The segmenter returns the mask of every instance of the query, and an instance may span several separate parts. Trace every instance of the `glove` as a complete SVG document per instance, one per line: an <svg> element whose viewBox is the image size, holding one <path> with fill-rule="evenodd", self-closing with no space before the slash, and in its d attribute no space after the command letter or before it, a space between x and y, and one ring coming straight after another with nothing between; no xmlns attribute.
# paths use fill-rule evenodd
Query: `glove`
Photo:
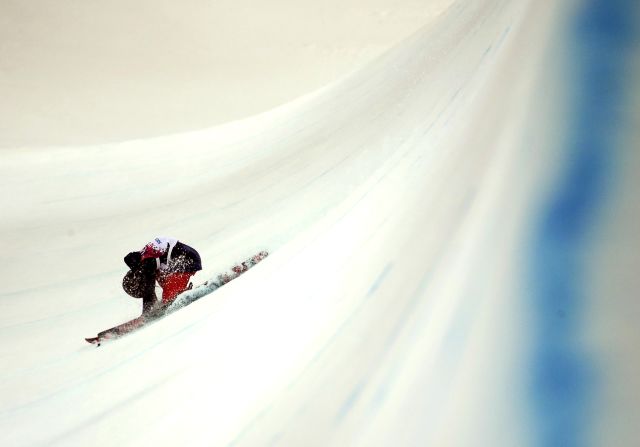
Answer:
<svg viewBox="0 0 640 447"><path fill-rule="evenodd" d="M137 270L140 265L142 260L142 256L140 252L132 252L125 256L124 261L127 266L132 270Z"/></svg>

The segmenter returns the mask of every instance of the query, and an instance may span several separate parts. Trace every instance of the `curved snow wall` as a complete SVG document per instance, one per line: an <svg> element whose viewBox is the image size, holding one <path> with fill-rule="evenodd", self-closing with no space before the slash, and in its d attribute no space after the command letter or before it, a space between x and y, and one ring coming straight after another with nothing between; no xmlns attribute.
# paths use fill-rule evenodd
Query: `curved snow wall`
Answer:
<svg viewBox="0 0 640 447"><path fill-rule="evenodd" d="M632 1L574 1L555 6L532 1L460 0L439 19L357 73L278 109L249 119L193 133L102 146L7 150L2 157L2 289L0 293L0 439L3 445L282 445L287 446L492 445L634 445L638 396L637 272L638 170L638 8ZM264 247L273 254L241 278L148 328L95 350L81 339L138 314L141 304L121 292L122 256L157 234L173 235L198 248L205 262L201 282Z"/></svg>

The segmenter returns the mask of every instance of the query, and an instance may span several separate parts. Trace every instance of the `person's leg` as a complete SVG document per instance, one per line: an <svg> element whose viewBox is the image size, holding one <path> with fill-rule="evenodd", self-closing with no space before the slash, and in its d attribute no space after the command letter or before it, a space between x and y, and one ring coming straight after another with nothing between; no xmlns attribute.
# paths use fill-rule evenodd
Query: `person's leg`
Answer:
<svg viewBox="0 0 640 447"><path fill-rule="evenodd" d="M194 273L190 272L184 273L173 273L168 275L164 278L161 285L163 289L162 300L163 304L165 305L173 301L177 295L186 290L190 279Z"/></svg>
<svg viewBox="0 0 640 447"><path fill-rule="evenodd" d="M153 308L157 301L157 298L155 292L155 278L146 276L143 281L143 293L142 297L143 301L143 314L149 312Z"/></svg>
<svg viewBox="0 0 640 447"><path fill-rule="evenodd" d="M143 262L141 269L141 284L143 304L143 308L142 313L143 315L153 309L156 304L157 300L155 289L156 278L155 263L155 259L148 259Z"/></svg>
<svg viewBox="0 0 640 447"><path fill-rule="evenodd" d="M155 292L155 264L144 262L135 270L130 270L123 279L122 286L126 293L135 298L142 298L143 306L143 315L153 308L157 300Z"/></svg>
<svg viewBox="0 0 640 447"><path fill-rule="evenodd" d="M142 313L145 314L152 310L157 301L157 298L155 294L155 290L153 290L149 293L146 293L143 297L143 306Z"/></svg>

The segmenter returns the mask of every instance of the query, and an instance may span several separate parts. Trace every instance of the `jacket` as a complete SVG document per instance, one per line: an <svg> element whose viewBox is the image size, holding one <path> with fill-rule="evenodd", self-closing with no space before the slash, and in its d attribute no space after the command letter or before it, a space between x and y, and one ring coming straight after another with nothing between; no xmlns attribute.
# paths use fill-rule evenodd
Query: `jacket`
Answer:
<svg viewBox="0 0 640 447"><path fill-rule="evenodd" d="M163 273L194 273L202 269L201 259L199 253L193 248L173 238L158 237L144 247L138 252L132 252L127 255L124 260L131 270L136 270L143 265L147 273L151 270L159 271Z"/></svg>

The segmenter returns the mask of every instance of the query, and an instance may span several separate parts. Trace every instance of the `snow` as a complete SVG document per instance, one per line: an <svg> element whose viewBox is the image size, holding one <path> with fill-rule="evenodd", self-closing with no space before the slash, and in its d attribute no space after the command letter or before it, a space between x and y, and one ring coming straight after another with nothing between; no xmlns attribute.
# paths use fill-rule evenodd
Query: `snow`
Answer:
<svg viewBox="0 0 640 447"><path fill-rule="evenodd" d="M0 445L109 445L358 446L635 445L638 420L638 241L638 109L638 10L631 2L574 1L551 5L531 0L460 0L423 6L408 0L397 7L380 2L345 2L349 23L337 19L337 1L314 14L296 2L282 2L302 43L320 53L332 43L359 54L333 61L332 75L316 77L299 68L300 56L280 54L268 67L292 79L292 87L252 77L237 91L229 61L219 80L193 85L204 107L179 120L169 105L176 78L217 68L213 62L200 72L183 51L201 35L205 1L174 16L168 4L149 12L148 26L160 33L169 17L194 31L175 38L164 55L182 75L169 79L148 75L163 47L129 70L167 90L169 96L141 102L150 114L147 126L132 114L84 105L82 83L66 109L66 123L57 135L31 104L60 94L55 80L28 94L19 88L2 107L3 118L13 114L23 127L5 134L2 145L0 337ZM271 255L238 279L151 326L96 349L82 339L139 314L142 304L122 292L123 256L159 235L175 237L199 250L205 269L195 277L201 283L263 249ZM25 38L8 40L1 53L32 58L20 68L31 78L3 68L2 92L29 79L40 79L56 62L39 56L82 30L102 45L112 45L104 27L123 16L123 2L104 5L104 19L92 35L83 18L99 16L95 4L66 2L45 4L52 16L7 1L4 22L38 31L38 22L57 28L66 14L80 18L69 33L41 46ZM136 87L131 73L104 73L110 87L90 86L113 108ZM271 20L273 15L249 2L225 4L229 23ZM129 16L111 49L124 48L126 59L135 60L136 21ZM238 71L261 62L221 39L216 44L240 63ZM231 112L211 99L226 88L241 104ZM64 54L76 63L89 57L82 45ZM80 115L82 135L75 139L70 123ZM63 71L84 80L87 72L68 66ZM260 32L243 43L258 52ZM89 120L114 129L103 132L84 126ZM288 40L286 26L267 45ZM279 95L250 98L271 86ZM93 68L112 61L99 52ZM137 15L149 2L129 2ZM374 31L384 18L387 31Z"/></svg>
<svg viewBox="0 0 640 447"><path fill-rule="evenodd" d="M194 0L180 3L148 0L112 0L107 2L66 0L33 0L26 2L3 0L0 7L0 147L59 145L83 145L158 136L200 129L266 111L335 80L374 58L442 13L454 0L348 0L325 0L321 2L282 0L267 2L256 0Z"/></svg>

